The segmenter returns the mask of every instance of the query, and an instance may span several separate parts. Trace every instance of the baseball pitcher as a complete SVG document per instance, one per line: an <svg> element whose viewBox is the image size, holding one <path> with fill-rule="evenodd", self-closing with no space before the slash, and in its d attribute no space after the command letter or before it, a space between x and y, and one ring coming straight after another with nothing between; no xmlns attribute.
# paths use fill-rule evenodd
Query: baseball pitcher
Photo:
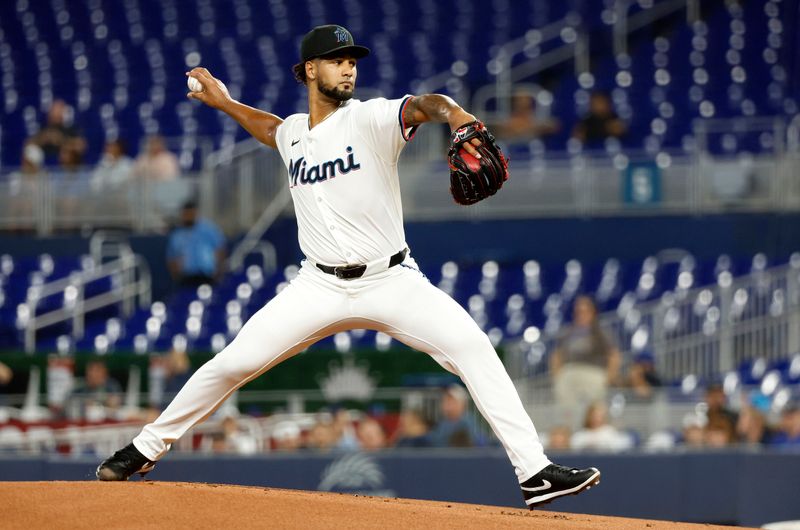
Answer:
<svg viewBox="0 0 800 530"><path fill-rule="evenodd" d="M189 97L228 114L260 142L278 150L285 164L297 218L299 243L305 257L297 277L247 321L234 340L194 374L166 409L129 444L104 461L95 473L100 480L126 480L135 473L147 474L181 436L211 415L236 389L330 334L357 328L375 329L433 357L442 367L462 378L476 405L502 443L516 471L526 504L531 508L561 496L578 493L600 482L598 469L571 469L551 463L510 379L489 340L465 310L426 279L411 256L405 239L397 167L399 154L421 124L428 122L447 123L452 131L449 154L450 191L458 204L473 204L496 193L508 177L507 161L483 124L448 97L434 94L362 101L352 99L357 80L357 62L369 55L369 49L355 44L352 35L342 26L327 25L314 28L302 39L300 61L294 68L295 77L308 88L308 112L283 118L233 101L223 83L202 67L191 70Z"/></svg>

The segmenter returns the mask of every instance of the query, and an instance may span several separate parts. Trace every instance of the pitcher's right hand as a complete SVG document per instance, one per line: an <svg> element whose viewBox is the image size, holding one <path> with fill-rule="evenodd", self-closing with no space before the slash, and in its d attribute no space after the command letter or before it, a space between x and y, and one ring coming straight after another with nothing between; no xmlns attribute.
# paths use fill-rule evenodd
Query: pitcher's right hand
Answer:
<svg viewBox="0 0 800 530"><path fill-rule="evenodd" d="M203 90L199 92L188 92L186 97L200 101L216 109L221 109L224 105L232 100L228 90L224 83L212 76L207 69L201 67L197 67L186 73L186 75L195 78L203 86Z"/></svg>

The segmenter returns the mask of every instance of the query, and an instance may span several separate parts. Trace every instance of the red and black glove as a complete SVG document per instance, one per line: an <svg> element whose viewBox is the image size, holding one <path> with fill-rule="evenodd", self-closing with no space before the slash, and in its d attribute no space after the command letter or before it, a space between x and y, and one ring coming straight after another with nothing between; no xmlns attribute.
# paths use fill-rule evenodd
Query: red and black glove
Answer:
<svg viewBox="0 0 800 530"><path fill-rule="evenodd" d="M507 157L505 158L494 137L480 121L474 121L458 127L451 135L448 156L448 162L450 169L450 191L455 201L462 205L471 205L495 194L509 177ZM472 147L482 156L478 159L464 149L463 145L476 138L480 140L480 145Z"/></svg>

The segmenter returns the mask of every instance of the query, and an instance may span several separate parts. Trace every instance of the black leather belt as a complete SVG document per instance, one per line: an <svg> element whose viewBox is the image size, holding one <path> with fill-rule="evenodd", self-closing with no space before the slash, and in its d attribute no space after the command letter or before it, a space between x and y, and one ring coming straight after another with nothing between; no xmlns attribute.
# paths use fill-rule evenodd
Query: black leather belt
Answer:
<svg viewBox="0 0 800 530"><path fill-rule="evenodd" d="M367 264L351 264L336 266L330 266L316 263L316 267L328 274L334 275L340 279L351 279L360 278L366 272ZM404 249L389 258L388 269L403 262L409 249Z"/></svg>

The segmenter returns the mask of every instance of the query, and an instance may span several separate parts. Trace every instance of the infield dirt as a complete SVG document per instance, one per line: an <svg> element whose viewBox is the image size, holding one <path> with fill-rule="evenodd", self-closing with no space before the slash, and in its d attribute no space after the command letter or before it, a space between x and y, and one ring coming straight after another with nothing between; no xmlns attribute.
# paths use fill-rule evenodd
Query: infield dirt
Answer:
<svg viewBox="0 0 800 530"><path fill-rule="evenodd" d="M122 529L189 528L196 530L232 528L239 529L371 529L434 530L450 528L485 530L507 528L614 530L643 529L661 530L704 529L731 529L727 527L536 511L478 505L356 496L352 495L212 484L155 482L101 483L94 482L0 482L0 527L7 529L67 528L72 529Z"/></svg>

